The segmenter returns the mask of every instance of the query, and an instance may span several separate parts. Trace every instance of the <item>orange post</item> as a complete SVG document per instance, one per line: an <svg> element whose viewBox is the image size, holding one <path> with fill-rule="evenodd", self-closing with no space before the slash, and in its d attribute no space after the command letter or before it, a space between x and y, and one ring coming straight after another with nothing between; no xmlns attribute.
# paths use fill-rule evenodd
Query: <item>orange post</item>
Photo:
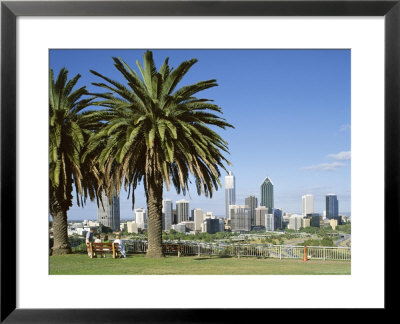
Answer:
<svg viewBox="0 0 400 324"><path fill-rule="evenodd" d="M304 244L304 249L303 260L304 262L308 261L307 254L307 248Z"/></svg>

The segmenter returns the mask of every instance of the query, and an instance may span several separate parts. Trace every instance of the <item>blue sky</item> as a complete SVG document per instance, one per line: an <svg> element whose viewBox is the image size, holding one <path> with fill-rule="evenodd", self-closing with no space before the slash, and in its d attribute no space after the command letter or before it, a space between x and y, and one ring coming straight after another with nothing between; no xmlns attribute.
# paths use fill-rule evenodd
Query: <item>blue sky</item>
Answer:
<svg viewBox="0 0 400 324"><path fill-rule="evenodd" d="M229 144L230 154L227 158L234 164L229 168L235 174L237 203L242 204L248 195L260 196L259 186L267 175L274 182L275 206L289 212L301 212L301 196L309 193L314 195L315 211L322 212L325 208L325 194L336 193L339 200L339 212L350 212L351 88L351 50L155 50L153 54L157 67L161 66L165 57L169 57L170 66L177 67L182 61L196 57L198 61L179 84L184 85L215 78L220 86L200 92L197 97L213 99L223 110L223 117L236 128L218 131ZM112 56L122 57L131 67L136 68L136 60L142 61L143 50L50 50L50 66L57 75L62 66L68 69L70 78L80 72L82 76L78 85L86 85L90 91L100 91L90 83L100 81L88 71L92 69L115 80L123 82L123 78L113 65ZM190 196L177 195L174 189L164 192L164 197L174 201L184 198L190 200L190 208L201 208L205 211L212 211L217 215L224 215L224 191L221 187L211 199L198 196L194 184L190 189ZM73 206L69 212L69 219L97 219L97 204L89 203L83 208ZM121 219L133 219L131 201L126 199L126 193L121 191ZM143 185L136 190L136 207L146 207Z"/></svg>

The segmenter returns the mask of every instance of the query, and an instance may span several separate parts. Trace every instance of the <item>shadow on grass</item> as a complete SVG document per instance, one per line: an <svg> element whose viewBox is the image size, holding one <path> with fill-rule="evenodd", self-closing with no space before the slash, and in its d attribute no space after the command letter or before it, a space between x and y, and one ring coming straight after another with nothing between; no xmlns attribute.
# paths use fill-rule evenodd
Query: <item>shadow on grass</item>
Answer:
<svg viewBox="0 0 400 324"><path fill-rule="evenodd" d="M200 261L204 260L219 259L232 258L232 256L225 255L221 255L219 256L211 256L199 257L192 260L195 260Z"/></svg>

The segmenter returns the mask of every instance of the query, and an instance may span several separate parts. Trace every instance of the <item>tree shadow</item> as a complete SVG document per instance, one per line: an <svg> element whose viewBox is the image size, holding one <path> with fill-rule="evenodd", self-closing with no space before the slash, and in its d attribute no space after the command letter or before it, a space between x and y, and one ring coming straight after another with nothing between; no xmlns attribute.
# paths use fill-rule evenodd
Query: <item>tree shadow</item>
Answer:
<svg viewBox="0 0 400 324"><path fill-rule="evenodd" d="M195 258L194 260L198 261L207 260L215 259L228 258L232 258L232 256L226 255L214 255L212 256L208 256Z"/></svg>

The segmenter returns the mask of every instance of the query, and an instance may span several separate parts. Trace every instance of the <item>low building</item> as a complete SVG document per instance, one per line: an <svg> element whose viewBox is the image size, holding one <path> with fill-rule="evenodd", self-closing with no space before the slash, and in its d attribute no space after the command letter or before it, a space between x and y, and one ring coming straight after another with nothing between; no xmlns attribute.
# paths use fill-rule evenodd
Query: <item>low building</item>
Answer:
<svg viewBox="0 0 400 324"><path fill-rule="evenodd" d="M274 223L274 215L272 214L266 214L265 217L265 222L264 220L265 226L265 230L268 231L274 231L275 228Z"/></svg>
<svg viewBox="0 0 400 324"><path fill-rule="evenodd" d="M209 211L207 212L206 213L205 217L208 217L214 219L215 217L213 213L214 212Z"/></svg>
<svg viewBox="0 0 400 324"><path fill-rule="evenodd" d="M124 223L120 223L120 231L124 232L125 231L127 230L127 224L125 221Z"/></svg>
<svg viewBox="0 0 400 324"><path fill-rule="evenodd" d="M70 236L75 234L81 236L86 236L87 232L89 232L92 227L95 231L96 233L98 230L98 226L86 226L81 223L76 223L68 226L67 230L67 234Z"/></svg>
<svg viewBox="0 0 400 324"><path fill-rule="evenodd" d="M185 233L186 233L186 225L181 223L177 224L172 224L171 226L171 230L175 230L176 232Z"/></svg>
<svg viewBox="0 0 400 324"><path fill-rule="evenodd" d="M211 218L206 218L203 222L202 227L202 231L210 234L214 234L220 231L220 221L219 219Z"/></svg>
<svg viewBox="0 0 400 324"><path fill-rule="evenodd" d="M265 227L265 218L268 213L268 208L264 206L262 206L255 208L254 225L254 226L259 227Z"/></svg>
<svg viewBox="0 0 400 324"><path fill-rule="evenodd" d="M137 223L133 221L129 221L128 223L127 221L127 232L130 233L135 233L137 234L139 232Z"/></svg>
<svg viewBox="0 0 400 324"><path fill-rule="evenodd" d="M225 224L224 219L220 218L218 218L219 222L219 232L224 232L225 228Z"/></svg>
<svg viewBox="0 0 400 324"><path fill-rule="evenodd" d="M251 229L251 217L250 208L249 208L244 205L229 205L230 216L231 220L231 228L232 232L249 232Z"/></svg>
<svg viewBox="0 0 400 324"><path fill-rule="evenodd" d="M302 224L302 216L300 215L295 215L295 214L291 216L290 215L289 220L288 229L291 229L297 231L301 228Z"/></svg>
<svg viewBox="0 0 400 324"><path fill-rule="evenodd" d="M290 215L289 217L286 213L282 218L282 229L288 228L289 223L289 219Z"/></svg>
<svg viewBox="0 0 400 324"><path fill-rule="evenodd" d="M302 221L302 228L306 228L311 226L311 219L309 218L303 218Z"/></svg>
<svg viewBox="0 0 400 324"><path fill-rule="evenodd" d="M313 214L307 214L307 217L310 218L310 226L313 227L321 227L321 225L323 226L324 221L322 216L320 214L316 213L311 213Z"/></svg>
<svg viewBox="0 0 400 324"><path fill-rule="evenodd" d="M336 219L330 219L329 221L329 225L331 226L334 231L338 225L338 220Z"/></svg>
<svg viewBox="0 0 400 324"><path fill-rule="evenodd" d="M283 227L282 223L283 211L282 209L273 208L272 211L273 211L272 213L274 216L274 230L276 231L278 229L282 229Z"/></svg>
<svg viewBox="0 0 400 324"><path fill-rule="evenodd" d="M180 223L183 224L186 226L186 232L195 231L195 222L193 221L184 221Z"/></svg>

